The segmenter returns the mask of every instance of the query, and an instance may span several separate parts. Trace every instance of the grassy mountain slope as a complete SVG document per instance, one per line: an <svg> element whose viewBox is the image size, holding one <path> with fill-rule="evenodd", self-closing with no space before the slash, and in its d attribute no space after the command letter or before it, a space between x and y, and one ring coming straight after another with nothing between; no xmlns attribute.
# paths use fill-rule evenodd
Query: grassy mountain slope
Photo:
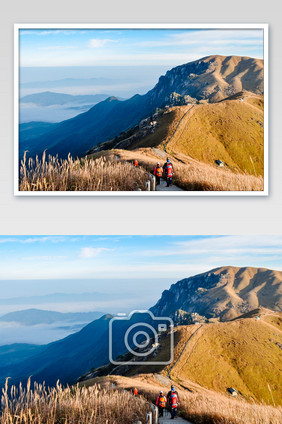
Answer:
<svg viewBox="0 0 282 424"><path fill-rule="evenodd" d="M183 119L179 128L173 138L168 144L166 149L169 153L178 152L182 153L202 162L212 164L219 158L231 168L248 174L263 175L264 160L263 162L264 144L263 115L263 98L252 99L250 104L247 97L244 101L236 100L228 100L219 103L198 105L194 107Z"/></svg>
<svg viewBox="0 0 282 424"><path fill-rule="evenodd" d="M240 317L233 321L207 324L182 326L176 327L174 335L174 360L172 364L166 367L158 365L142 365L129 367L125 365L104 370L104 374L119 375L136 378L141 375L153 373L160 373L162 377L159 382L167 380L168 374L171 380L191 391L197 388L207 389L219 393L226 394L229 387L235 388L242 398L268 404L282 405L282 381L281 372L282 350L282 314L264 309L253 311L253 316L246 318ZM150 356L150 361L160 361L167 356L167 351L169 347L168 336L160 338L160 346L155 357ZM276 321L276 326L269 322Z"/></svg>
<svg viewBox="0 0 282 424"><path fill-rule="evenodd" d="M154 131L149 133L143 137L131 137L132 141L127 148L131 150L147 147L156 147L165 148L169 155L177 158L179 154L206 164L215 165L216 160L222 160L230 170L253 175L263 175L264 161L263 97L241 92L218 103L193 105L173 107L157 117L158 124Z"/></svg>
<svg viewBox="0 0 282 424"><path fill-rule="evenodd" d="M282 315L274 317L279 323L280 329L268 323L268 319L273 315L269 314L267 320L262 315L259 320L255 318L247 318L225 323L216 323L203 326L190 341L181 358L171 372L171 377L179 381L184 380L191 380L209 389L224 392L229 387L235 387L245 398L252 398L260 402L272 403L272 395L276 405L281 404L282 394L281 390L282 384L281 373L282 351ZM190 329L179 327L180 337L184 339L182 345L189 334Z"/></svg>

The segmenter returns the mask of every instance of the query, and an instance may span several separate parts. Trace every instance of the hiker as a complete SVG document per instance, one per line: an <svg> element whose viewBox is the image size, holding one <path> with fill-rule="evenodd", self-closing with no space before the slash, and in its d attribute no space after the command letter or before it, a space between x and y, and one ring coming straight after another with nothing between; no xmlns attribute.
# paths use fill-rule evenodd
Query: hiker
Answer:
<svg viewBox="0 0 282 424"><path fill-rule="evenodd" d="M137 167L138 167L138 160L135 160L134 162L134 166Z"/></svg>
<svg viewBox="0 0 282 424"><path fill-rule="evenodd" d="M159 412L159 416L163 416L163 412L165 408L167 402L167 398L164 395L163 391L160 391L160 393L158 397L156 402L156 406L158 407Z"/></svg>
<svg viewBox="0 0 282 424"><path fill-rule="evenodd" d="M168 188L172 182L173 168L169 158L167 158L167 162L164 164L163 168L166 176L167 186Z"/></svg>
<svg viewBox="0 0 282 424"><path fill-rule="evenodd" d="M156 184L158 185L160 184L160 180L162 176L163 171L162 166L161 168L159 161L156 166L154 171L154 175L156 178Z"/></svg>
<svg viewBox="0 0 282 424"><path fill-rule="evenodd" d="M138 395L138 390L135 386L133 393L135 397Z"/></svg>
<svg viewBox="0 0 282 424"><path fill-rule="evenodd" d="M174 419L177 415L177 410L179 403L178 393L175 389L174 386L171 386L171 389L168 394L167 397L168 403L169 401L171 415L171 419Z"/></svg>

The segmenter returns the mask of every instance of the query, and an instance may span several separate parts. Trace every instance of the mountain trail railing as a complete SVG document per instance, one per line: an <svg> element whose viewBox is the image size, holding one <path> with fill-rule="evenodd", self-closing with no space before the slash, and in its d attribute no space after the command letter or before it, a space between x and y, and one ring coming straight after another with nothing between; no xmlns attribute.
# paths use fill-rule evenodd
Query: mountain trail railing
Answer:
<svg viewBox="0 0 282 424"><path fill-rule="evenodd" d="M147 413L146 422L145 424L154 424L158 424L159 420L158 408L155 405L151 404L152 412L151 411ZM138 420L133 423L134 424L144 424L142 421Z"/></svg>
<svg viewBox="0 0 282 424"><path fill-rule="evenodd" d="M150 179L151 180L147 180L146 183L145 187L146 191L156 191L156 177L153 175L149 173L148 172Z"/></svg>

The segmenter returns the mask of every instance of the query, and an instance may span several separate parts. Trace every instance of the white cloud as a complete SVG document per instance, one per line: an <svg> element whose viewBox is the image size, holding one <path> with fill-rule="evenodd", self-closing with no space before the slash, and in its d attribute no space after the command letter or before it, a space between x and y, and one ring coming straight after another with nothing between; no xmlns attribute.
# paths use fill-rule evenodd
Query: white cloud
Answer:
<svg viewBox="0 0 282 424"><path fill-rule="evenodd" d="M68 257L64 256L45 255L41 256L34 256L26 257L22 258L25 260L36 261L50 261L66 259Z"/></svg>
<svg viewBox="0 0 282 424"><path fill-rule="evenodd" d="M20 35L34 35L38 36L55 35L61 34L66 35L72 35L77 33L80 31L69 29L64 30L62 29L55 29L45 30L31 29L25 30L27 29L20 29Z"/></svg>
<svg viewBox="0 0 282 424"><path fill-rule="evenodd" d="M70 46L61 45L58 45L54 46L49 46L41 47L37 50L44 50L42 51L50 50L52 51L57 50L61 50L63 51L71 49L76 49L77 47L78 46L68 45Z"/></svg>
<svg viewBox="0 0 282 424"><path fill-rule="evenodd" d="M78 255L82 258L87 258L85 259L96 257L101 253L107 251L112 251L115 249L110 249L101 247L97 248L89 247L85 247L80 249L80 255Z"/></svg>
<svg viewBox="0 0 282 424"><path fill-rule="evenodd" d="M29 244L38 242L43 243L48 241L56 243L60 242L64 242L66 240L65 237L59 236L44 236L42 237L30 237L26 238L8 237L0 237L0 244L11 243Z"/></svg>
<svg viewBox="0 0 282 424"><path fill-rule="evenodd" d="M224 261L234 258L245 258L251 260L251 259L264 257L269 259L270 256L274 255L275 257L280 254L282 255L282 236L221 236L217 237L194 239L187 241L181 241L175 242L173 248L165 249L143 251L139 252L139 256L150 256L154 257L169 256L178 256L182 255L202 257L204 254L209 261L216 256Z"/></svg>
<svg viewBox="0 0 282 424"><path fill-rule="evenodd" d="M98 48L102 47L106 44L113 42L116 42L116 40L108 39L100 39L94 38L89 40L88 45L91 48Z"/></svg>
<svg viewBox="0 0 282 424"><path fill-rule="evenodd" d="M157 47L180 46L196 46L196 47L212 45L216 44L218 46L227 44L229 45L234 44L239 45L243 44L252 45L258 45L262 46L263 38L263 34L262 30L229 30L222 29L218 30L187 31L180 33L172 34L168 37L161 40L149 40L138 43L139 46L148 47Z"/></svg>

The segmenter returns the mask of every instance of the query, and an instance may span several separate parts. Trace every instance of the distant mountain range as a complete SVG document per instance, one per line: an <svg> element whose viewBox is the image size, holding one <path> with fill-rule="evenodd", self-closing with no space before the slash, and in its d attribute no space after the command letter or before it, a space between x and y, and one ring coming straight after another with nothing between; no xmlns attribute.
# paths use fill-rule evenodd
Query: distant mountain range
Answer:
<svg viewBox="0 0 282 424"><path fill-rule="evenodd" d="M263 307L276 311L282 311L282 272L259 268L252 268L222 267L180 281L164 291L159 301L151 309L155 316L172 317L176 324L186 324L214 319L225 321L232 319L259 307ZM15 358L16 363L11 363L9 357L9 349L5 346L0 349L0 359L2 351L3 363L0 367L1 385L7 376L12 377L12 382L17 383L21 381L25 382L30 375L39 382L45 380L47 384L54 385L59 378L62 383L74 383L77 378L93 368L99 367L109 362L109 321L113 316L106 315L92 322L77 333L56 342L36 348L28 346L24 348L20 345L13 345L12 353ZM113 342L118 355L126 353L124 342L117 332L114 336ZM124 321L122 329L127 329L134 322L139 322L137 316L135 321ZM19 348L24 359L21 363L19 356Z"/></svg>
<svg viewBox="0 0 282 424"><path fill-rule="evenodd" d="M105 84L110 84L118 81L116 79L108 78L104 78L66 78L54 80L37 81L25 82L20 84L20 88L25 88L33 89L38 88L42 89L42 87L49 88L60 88L64 87L83 86L87 86Z"/></svg>
<svg viewBox="0 0 282 424"><path fill-rule="evenodd" d="M46 92L37 93L25 96L20 99L20 103L32 103L39 106L46 106L46 107L54 105L82 104L86 104L93 105L104 100L110 96L105 94L89 95L74 95L45 91Z"/></svg>
<svg viewBox="0 0 282 424"><path fill-rule="evenodd" d="M29 309L8 313L0 317L0 322L13 322L21 324L19 325L31 326L41 324L48 324L64 322L71 323L83 322L85 323L90 322L99 318L104 314L101 312L91 312L69 313L62 313L54 311L49 311L32 308L33 309Z"/></svg>
<svg viewBox="0 0 282 424"><path fill-rule="evenodd" d="M173 68L161 77L155 87L144 95L136 95L122 102L113 96L97 104L88 111L61 123L50 125L36 123L36 129L34 124L20 126L20 157L26 149L29 156L41 155L46 148L48 154L57 155L65 159L69 153L73 156L84 156L88 150L94 146L115 136L139 123L141 119L150 116L156 109L169 105L175 98L172 93L198 100L207 100L211 102L217 102L240 91L245 90L258 94L263 94L263 61L247 57L229 56L211 56Z"/></svg>
<svg viewBox="0 0 282 424"><path fill-rule="evenodd" d="M0 305L13 305L20 304L24 305L48 303L57 303L79 302L79 301L83 302L96 301L96 302L109 300L109 299L121 299L125 296L117 293L113 293L110 295L105 293L91 292L88 293L53 293L44 295L32 296L24 296L18 297L4 298L0 299Z"/></svg>

